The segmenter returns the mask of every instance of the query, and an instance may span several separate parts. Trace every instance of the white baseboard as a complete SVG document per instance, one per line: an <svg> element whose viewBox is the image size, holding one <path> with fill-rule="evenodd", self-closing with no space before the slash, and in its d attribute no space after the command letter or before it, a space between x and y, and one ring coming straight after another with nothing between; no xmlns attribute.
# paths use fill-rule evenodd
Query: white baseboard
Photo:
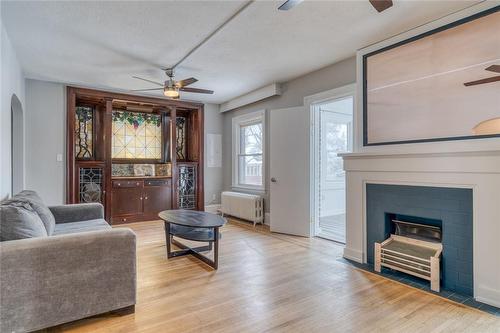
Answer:
<svg viewBox="0 0 500 333"><path fill-rule="evenodd" d="M352 260L359 263L363 263L363 255L362 251L359 251L354 249L350 249L346 247L345 246L343 253L343 257L347 259Z"/></svg>
<svg viewBox="0 0 500 333"><path fill-rule="evenodd" d="M215 204L211 205L206 205L205 207L205 211L207 212L214 213L214 214L218 212L219 209L220 211L221 205L222 204Z"/></svg>
<svg viewBox="0 0 500 333"><path fill-rule="evenodd" d="M270 226L270 213L265 213L264 218L264 224Z"/></svg>
<svg viewBox="0 0 500 333"><path fill-rule="evenodd" d="M482 286L478 286L477 291L478 296L473 297L477 300L477 301L494 306L500 308L500 291L498 290L493 289L489 287Z"/></svg>

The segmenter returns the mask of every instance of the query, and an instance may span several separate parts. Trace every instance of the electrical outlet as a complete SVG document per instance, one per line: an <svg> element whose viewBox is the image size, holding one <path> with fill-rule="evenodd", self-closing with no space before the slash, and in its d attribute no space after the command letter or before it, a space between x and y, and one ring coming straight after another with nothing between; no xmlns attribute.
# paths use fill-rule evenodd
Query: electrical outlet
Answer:
<svg viewBox="0 0 500 333"><path fill-rule="evenodd" d="M212 194L212 201L215 201L216 199L216 194L214 194L216 193Z"/></svg>
<svg viewBox="0 0 500 333"><path fill-rule="evenodd" d="M57 154L56 157L56 161L58 162L62 162L63 160L63 155L61 154Z"/></svg>

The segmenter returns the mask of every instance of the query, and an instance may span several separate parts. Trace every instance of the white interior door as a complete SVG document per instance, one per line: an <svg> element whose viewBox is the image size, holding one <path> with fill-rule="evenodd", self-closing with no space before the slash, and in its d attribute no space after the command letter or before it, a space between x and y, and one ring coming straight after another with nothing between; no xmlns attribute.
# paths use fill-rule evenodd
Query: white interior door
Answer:
<svg viewBox="0 0 500 333"><path fill-rule="evenodd" d="M276 109L270 111L270 195L270 231L309 237L311 232L310 223L309 156L309 114L303 106L283 109Z"/></svg>

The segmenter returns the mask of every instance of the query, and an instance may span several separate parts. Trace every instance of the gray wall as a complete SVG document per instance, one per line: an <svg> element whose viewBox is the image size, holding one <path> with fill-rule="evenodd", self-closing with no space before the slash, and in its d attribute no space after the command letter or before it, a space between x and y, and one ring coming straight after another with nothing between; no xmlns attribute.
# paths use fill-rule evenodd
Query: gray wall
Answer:
<svg viewBox="0 0 500 333"><path fill-rule="evenodd" d="M232 182L232 141L232 118L240 115L259 110L266 109L266 124L269 124L269 110L303 105L304 97L356 82L356 58L352 57L282 84L282 94L230 111L223 113L223 186L224 190L231 190ZM269 143L267 139L265 150L265 171L266 177L269 178L269 158L270 154ZM269 182L266 178L265 183L265 210L269 213ZM269 138L269 126L266 127L266 137Z"/></svg>
<svg viewBox="0 0 500 333"><path fill-rule="evenodd" d="M61 84L27 79L26 84L26 182L26 188L37 191L48 205L55 205L65 203L65 160L66 108L65 86ZM62 154L64 160L59 162L56 160L57 154Z"/></svg>
<svg viewBox="0 0 500 333"><path fill-rule="evenodd" d="M66 158L65 154L66 114L66 88L64 84L33 80L26 80L26 188L36 190L49 205L63 204L65 200L65 162ZM209 168L205 166L205 204L219 203L222 186L222 168ZM219 112L218 105L210 104L205 104L205 134L222 134L222 121L223 117ZM56 160L58 153L63 155L63 163ZM216 194L216 199L212 202L212 195Z"/></svg>
<svg viewBox="0 0 500 333"><path fill-rule="evenodd" d="M20 108L23 112L25 108L25 81L23 73L15 52L6 31L0 21L0 43L1 47L0 54L0 73L1 77L0 84L0 181L0 200L11 195L12 181L11 162L12 158L11 109L14 94L20 103ZM24 182L21 178L20 183ZM22 170L23 166L19 166ZM22 178L22 172L20 177Z"/></svg>

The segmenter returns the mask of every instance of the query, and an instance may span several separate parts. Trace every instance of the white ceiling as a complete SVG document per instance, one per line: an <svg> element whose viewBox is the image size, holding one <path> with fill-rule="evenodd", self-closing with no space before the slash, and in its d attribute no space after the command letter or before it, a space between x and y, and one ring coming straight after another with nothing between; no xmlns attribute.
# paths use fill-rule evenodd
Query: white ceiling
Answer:
<svg viewBox="0 0 500 333"><path fill-rule="evenodd" d="M150 84L131 78L135 75L162 82L165 78L159 67L167 67L175 63L194 46L241 7L245 2L240 1L88 2L83 1L63 2L44 2L2 1L2 19L27 77L94 87L123 90L153 88ZM305 1L288 12L275 9L284 1L259 1L252 4L177 68L176 79L194 76L200 81L191 86L215 90L215 95L182 94L182 99L221 103L273 82L283 82L354 55L356 50L373 43L471 5L474 1L396 1L393 7L378 14L367 0L354 1Z"/></svg>

